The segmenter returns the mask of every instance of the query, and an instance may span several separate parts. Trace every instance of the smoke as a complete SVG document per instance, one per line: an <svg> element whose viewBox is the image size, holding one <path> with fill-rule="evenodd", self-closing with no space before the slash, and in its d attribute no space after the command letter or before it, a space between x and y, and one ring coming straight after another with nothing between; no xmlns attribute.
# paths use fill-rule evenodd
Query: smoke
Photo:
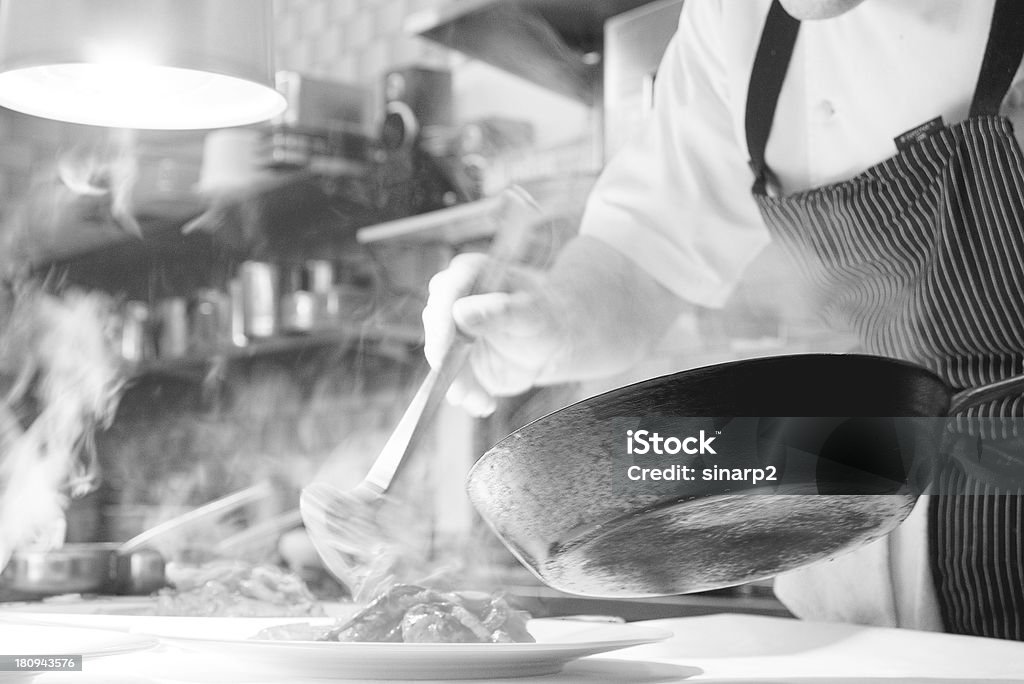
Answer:
<svg viewBox="0 0 1024 684"><path fill-rule="evenodd" d="M0 567L4 566L14 550L25 547L53 548L64 542L66 498L86 492L95 484L96 460L92 439L93 429L111 422L123 382L111 337L112 301L102 295L71 290L60 296L48 294L35 284L21 283L7 293L0 329L0 367L9 373L9 385L0 405Z"/></svg>
<svg viewBox="0 0 1024 684"><path fill-rule="evenodd" d="M97 142L76 144L60 155L57 165L58 177L67 189L79 197L107 198L112 220L125 231L141 237L141 228L134 216L132 196L138 176L137 132L129 129L110 129L102 139Z"/></svg>
<svg viewBox="0 0 1024 684"><path fill-rule="evenodd" d="M78 230L89 221L88 208L105 207L106 217L124 231L140 234L139 226L132 213L131 197L138 171L135 132L105 131L98 137L63 150L55 164L35 174L24 196L5 215L0 273L0 379L5 390L0 402L0 567L5 566L13 550L26 547L51 548L63 544L66 525L64 514L68 499L93 489L98 472L93 436L95 429L111 423L124 381L114 343L115 303L106 295L65 288L62 294L55 294L30 271L41 255L69 240L68 231Z"/></svg>
<svg viewBox="0 0 1024 684"><path fill-rule="evenodd" d="M45 260L56 258L76 249L95 247L99 241L110 241L126 234L141 236L141 228L134 214L133 195L138 177L139 158L136 132L120 130L89 131L76 128L67 133L54 132L56 138L73 135L76 142L57 149L52 163L36 165L19 196L3 209L3 224L0 233L0 279L26 279L33 266Z"/></svg>

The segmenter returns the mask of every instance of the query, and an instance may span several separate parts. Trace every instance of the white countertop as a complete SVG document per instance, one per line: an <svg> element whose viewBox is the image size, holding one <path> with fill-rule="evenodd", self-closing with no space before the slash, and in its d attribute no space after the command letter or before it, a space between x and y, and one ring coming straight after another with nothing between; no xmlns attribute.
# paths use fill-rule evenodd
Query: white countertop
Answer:
<svg viewBox="0 0 1024 684"><path fill-rule="evenodd" d="M896 629L876 628L749 615L724 614L648 621L630 624L659 627L674 634L666 641L588 657L569 663L560 674L517 680L554 683L605 682L659 683L666 682L796 682L800 684L868 682L913 682L937 684L971 681L1024 681L1024 643ZM44 673L32 680L38 684L94 684L162 684L173 682L254 684L275 681L306 682L331 680L302 680L259 673L259 669L228 658L190 652L171 644L162 644L154 649L87 660L81 673Z"/></svg>

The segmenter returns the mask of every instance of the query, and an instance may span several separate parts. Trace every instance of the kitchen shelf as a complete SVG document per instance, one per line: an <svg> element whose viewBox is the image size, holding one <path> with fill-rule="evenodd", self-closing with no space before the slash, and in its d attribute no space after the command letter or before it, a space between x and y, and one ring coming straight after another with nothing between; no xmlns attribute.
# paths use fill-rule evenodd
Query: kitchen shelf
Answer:
<svg viewBox="0 0 1024 684"><path fill-rule="evenodd" d="M405 22L405 31L429 39L588 105L600 104L601 76L600 54L603 50L604 22L611 17L647 4L651 0L588 0L582 3L563 0L465 0L457 3L448 3L441 8L413 14Z"/></svg>
<svg viewBox="0 0 1024 684"><path fill-rule="evenodd" d="M163 375L189 377L205 376L208 370L220 363L254 359L277 354L299 352L325 346L342 346L366 341L397 344L409 348L420 346L423 340L422 329L406 324L366 323L342 328L318 331L303 334L283 335L252 341L243 346L228 345L205 353L154 359L131 365L127 372L132 376Z"/></svg>
<svg viewBox="0 0 1024 684"><path fill-rule="evenodd" d="M85 197L68 204L65 209L66 214L60 222L49 225L36 225L30 240L18 248L21 258L35 269L43 269L52 264L71 261L80 257L112 250L135 250L153 241L166 246L169 232L180 236L179 226L203 212L199 201L182 199L175 202L151 203L137 209L135 216L142 234L135 234L117 224L109 214L106 201Z"/></svg>
<svg viewBox="0 0 1024 684"><path fill-rule="evenodd" d="M457 244L492 236L495 228L494 222L488 219L499 206L500 198L492 197L439 210L369 226L358 230L355 239L361 244L371 244L383 242L445 242L451 244Z"/></svg>
<svg viewBox="0 0 1024 684"><path fill-rule="evenodd" d="M21 257L37 271L44 271L53 266L105 271L131 269L151 258L194 260L197 245L211 245L216 249L243 257L255 248L271 244L277 252L348 242L357 227L374 224L379 220L379 212L350 200L340 188L346 178L302 170L275 172L237 194L214 200L205 200L196 195L182 195L172 199L150 199L135 209L142 234L134 234L121 227L111 218L105 198L81 198L70 204L60 222L34 228L31 241L20 250Z"/></svg>

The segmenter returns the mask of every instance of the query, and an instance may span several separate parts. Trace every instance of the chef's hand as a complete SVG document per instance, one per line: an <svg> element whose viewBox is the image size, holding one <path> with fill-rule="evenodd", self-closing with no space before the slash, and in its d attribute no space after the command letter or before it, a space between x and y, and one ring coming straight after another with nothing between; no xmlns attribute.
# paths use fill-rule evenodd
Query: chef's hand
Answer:
<svg viewBox="0 0 1024 684"><path fill-rule="evenodd" d="M623 371L644 357L648 349L661 337L683 309L683 302L623 255L594 238L577 237L564 248L549 272L509 267L497 292L468 296L480 269L494 266L486 256L473 254L460 255L431 281L428 301L423 313L426 357L431 366L437 366L457 329L475 339L467 366L450 389L448 399L476 416L486 416L495 409L495 397L520 393L532 386L603 377Z"/></svg>
<svg viewBox="0 0 1024 684"><path fill-rule="evenodd" d="M438 365L457 331L474 339L469 361L450 388L447 397L450 402L464 408L474 416L487 416L495 410L495 396L509 396L523 392L544 379L547 370L564 352L568 342L563 316L558 313L559 306L552 295L546 292L543 273L521 267L501 267L503 272L494 292L469 295L481 273L499 268L494 260L483 254L468 253L455 256L447 269L434 276L429 285L429 299L422 316L425 330L425 355L432 366Z"/></svg>

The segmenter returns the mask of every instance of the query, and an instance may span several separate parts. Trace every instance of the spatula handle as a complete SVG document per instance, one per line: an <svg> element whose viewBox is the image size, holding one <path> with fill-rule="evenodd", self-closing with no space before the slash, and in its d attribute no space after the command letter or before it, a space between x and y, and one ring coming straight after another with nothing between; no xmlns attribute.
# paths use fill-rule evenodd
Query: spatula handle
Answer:
<svg viewBox="0 0 1024 684"><path fill-rule="evenodd" d="M468 357L471 341L463 336L459 336L449 348L440 364L430 369L364 480L363 486L371 487L377 495L385 493L395 478L408 453L413 451L444 398L446 393Z"/></svg>
<svg viewBox="0 0 1024 684"><path fill-rule="evenodd" d="M367 475L361 486L372 489L376 494L383 494L389 489L406 457L417 445L425 429L443 400L449 388L462 369L469 356L472 340L457 331L441 362L429 371ZM520 259L531 233L529 229L542 215L540 208L527 192L517 185L504 192L501 207L495 218L497 223L489 251L492 263L478 275L471 292L476 293L492 292L500 287L508 266Z"/></svg>
<svg viewBox="0 0 1024 684"><path fill-rule="evenodd" d="M273 494L273 489L268 481L262 481L256 484L215 500L156 525L131 538L119 546L118 553L127 554L143 547L162 535L178 531L185 527L202 523L254 502L267 498Z"/></svg>

